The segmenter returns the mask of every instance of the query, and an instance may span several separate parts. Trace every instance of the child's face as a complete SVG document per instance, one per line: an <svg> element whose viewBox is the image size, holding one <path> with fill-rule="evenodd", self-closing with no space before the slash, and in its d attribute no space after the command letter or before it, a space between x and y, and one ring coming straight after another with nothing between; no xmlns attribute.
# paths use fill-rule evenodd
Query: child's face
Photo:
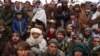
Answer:
<svg viewBox="0 0 100 56"><path fill-rule="evenodd" d="M75 20L76 16L75 18L75 15L70 15L70 19L73 20Z"/></svg>
<svg viewBox="0 0 100 56"><path fill-rule="evenodd" d="M54 33L56 30L57 29L51 28L50 29L50 33Z"/></svg>
<svg viewBox="0 0 100 56"><path fill-rule="evenodd" d="M21 13L20 15L19 13L17 16L18 19L21 19L22 17Z"/></svg>

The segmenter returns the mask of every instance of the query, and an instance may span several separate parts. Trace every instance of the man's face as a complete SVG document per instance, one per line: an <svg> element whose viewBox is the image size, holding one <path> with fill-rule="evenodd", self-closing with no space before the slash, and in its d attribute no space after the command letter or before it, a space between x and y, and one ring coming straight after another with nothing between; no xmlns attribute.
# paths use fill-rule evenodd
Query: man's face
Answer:
<svg viewBox="0 0 100 56"><path fill-rule="evenodd" d="M83 53L80 51L75 51L74 54L74 56L83 56Z"/></svg>
<svg viewBox="0 0 100 56"><path fill-rule="evenodd" d="M39 33L34 32L33 31L32 36L34 39L38 39L40 35Z"/></svg>
<svg viewBox="0 0 100 56"><path fill-rule="evenodd" d="M20 2L16 1L15 5L18 10L20 7Z"/></svg>
<svg viewBox="0 0 100 56"><path fill-rule="evenodd" d="M81 39L79 37L74 39L75 43L80 43L81 41Z"/></svg>
<svg viewBox="0 0 100 56"><path fill-rule="evenodd" d="M19 47L17 51L18 56L28 56L29 52L29 50L26 50L21 47Z"/></svg>
<svg viewBox="0 0 100 56"><path fill-rule="evenodd" d="M75 11L79 11L80 9L81 8L77 7L76 6Z"/></svg>
<svg viewBox="0 0 100 56"><path fill-rule="evenodd" d="M25 3L25 7L28 8L31 6L29 3Z"/></svg>
<svg viewBox="0 0 100 56"><path fill-rule="evenodd" d="M73 32L73 28L71 27L67 27L66 31L67 31L68 34L72 32Z"/></svg>
<svg viewBox="0 0 100 56"><path fill-rule="evenodd" d="M49 47L50 52L53 54L55 54L57 51L57 47L54 43L50 43L48 49Z"/></svg>
<svg viewBox="0 0 100 56"><path fill-rule="evenodd" d="M20 41L20 37L15 35L12 37L12 40L14 43L18 43Z"/></svg>
<svg viewBox="0 0 100 56"><path fill-rule="evenodd" d="M96 29L95 28L96 33L100 33L100 28Z"/></svg>
<svg viewBox="0 0 100 56"><path fill-rule="evenodd" d="M35 6L37 8L39 8L40 4L38 3L36 3Z"/></svg>
<svg viewBox="0 0 100 56"><path fill-rule="evenodd" d="M64 35L63 34L59 32L59 34L58 32L56 36L58 40L63 40L64 39Z"/></svg>
<svg viewBox="0 0 100 56"><path fill-rule="evenodd" d="M94 46L100 45L100 38L94 38L92 42L93 46L96 47Z"/></svg>
<svg viewBox="0 0 100 56"><path fill-rule="evenodd" d="M62 2L63 7L64 6L67 6L67 2Z"/></svg>
<svg viewBox="0 0 100 56"><path fill-rule="evenodd" d="M10 0L5 0L4 5L6 6L10 6L11 5Z"/></svg>
<svg viewBox="0 0 100 56"><path fill-rule="evenodd" d="M84 32L85 36L88 36L92 33L90 31L86 31Z"/></svg>
<svg viewBox="0 0 100 56"><path fill-rule="evenodd" d="M49 7L53 9L54 7L55 9L55 2L50 2Z"/></svg>
<svg viewBox="0 0 100 56"><path fill-rule="evenodd" d="M91 4L88 4L84 7L86 7L86 10L91 10Z"/></svg>

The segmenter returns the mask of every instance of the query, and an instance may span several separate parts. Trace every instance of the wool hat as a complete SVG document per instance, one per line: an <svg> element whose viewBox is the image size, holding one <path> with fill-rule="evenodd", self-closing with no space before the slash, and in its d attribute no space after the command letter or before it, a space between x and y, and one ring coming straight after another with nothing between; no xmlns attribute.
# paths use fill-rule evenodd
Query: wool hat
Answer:
<svg viewBox="0 0 100 56"><path fill-rule="evenodd" d="M57 5L57 8L62 6L61 2L60 4L59 2Z"/></svg>
<svg viewBox="0 0 100 56"><path fill-rule="evenodd" d="M58 28L56 32L56 36L58 33L62 33L65 37L66 35L66 31L62 28Z"/></svg>
<svg viewBox="0 0 100 56"><path fill-rule="evenodd" d="M52 43L54 43L58 48L58 41L56 39L52 39L48 41L48 45Z"/></svg>
<svg viewBox="0 0 100 56"><path fill-rule="evenodd" d="M89 31L91 32L93 30L90 28L86 28L85 27L84 32Z"/></svg>

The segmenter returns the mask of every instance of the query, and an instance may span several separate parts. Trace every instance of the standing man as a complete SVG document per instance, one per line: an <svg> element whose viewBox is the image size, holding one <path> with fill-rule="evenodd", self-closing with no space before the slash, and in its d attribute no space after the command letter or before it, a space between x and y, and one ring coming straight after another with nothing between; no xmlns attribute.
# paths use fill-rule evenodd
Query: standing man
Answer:
<svg viewBox="0 0 100 56"><path fill-rule="evenodd" d="M36 1L34 10L33 11L35 14L32 19L32 22L35 23L36 21L37 20L42 21L45 25L45 27L47 23L45 10L41 8L41 2L40 1Z"/></svg>
<svg viewBox="0 0 100 56"><path fill-rule="evenodd" d="M13 18L13 12L14 12L11 6L11 0L4 0L4 8L1 10L0 15L0 20L3 20L5 23L5 25L10 26L11 26L12 16Z"/></svg>

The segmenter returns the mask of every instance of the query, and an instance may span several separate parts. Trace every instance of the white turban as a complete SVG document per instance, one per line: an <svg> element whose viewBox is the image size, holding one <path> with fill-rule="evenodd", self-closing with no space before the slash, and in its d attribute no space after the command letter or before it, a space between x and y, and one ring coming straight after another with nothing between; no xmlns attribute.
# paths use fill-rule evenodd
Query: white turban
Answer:
<svg viewBox="0 0 100 56"><path fill-rule="evenodd" d="M41 34L42 34L42 30L41 30L38 28L32 28L30 32L31 33L35 32Z"/></svg>
<svg viewBox="0 0 100 56"><path fill-rule="evenodd" d="M60 4L59 2L57 5L57 8L62 6L61 2Z"/></svg>
<svg viewBox="0 0 100 56"><path fill-rule="evenodd" d="M38 44L41 43L42 39L43 41L43 37L42 30L41 30L38 28L32 28L30 32L30 34L29 38L25 41L28 42L30 46L33 46ZM35 32L40 34L40 36L36 39L32 36L32 32L33 34Z"/></svg>

